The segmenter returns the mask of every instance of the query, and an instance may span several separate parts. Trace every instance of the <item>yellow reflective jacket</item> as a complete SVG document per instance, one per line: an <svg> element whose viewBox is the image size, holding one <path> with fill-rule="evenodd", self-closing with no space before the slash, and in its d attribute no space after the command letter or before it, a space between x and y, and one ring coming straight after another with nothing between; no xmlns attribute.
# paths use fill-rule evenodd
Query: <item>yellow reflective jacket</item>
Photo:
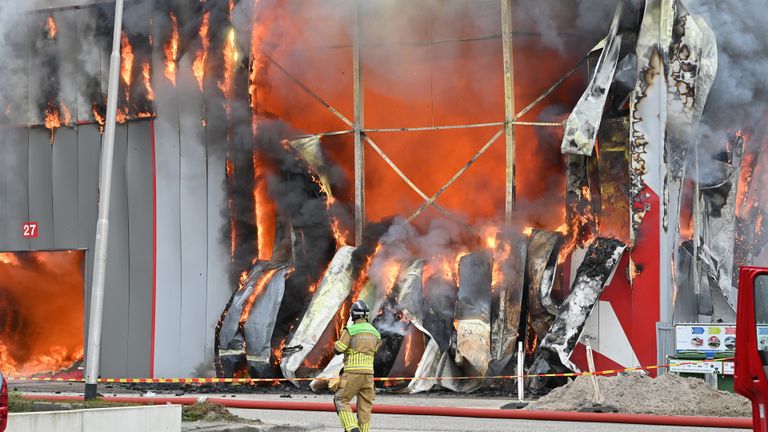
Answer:
<svg viewBox="0 0 768 432"><path fill-rule="evenodd" d="M365 321L359 321L349 326L343 330L340 339L334 343L334 351L344 354L344 373L370 374L374 374L374 358L376 351L381 343L381 337L378 331L369 323Z"/></svg>

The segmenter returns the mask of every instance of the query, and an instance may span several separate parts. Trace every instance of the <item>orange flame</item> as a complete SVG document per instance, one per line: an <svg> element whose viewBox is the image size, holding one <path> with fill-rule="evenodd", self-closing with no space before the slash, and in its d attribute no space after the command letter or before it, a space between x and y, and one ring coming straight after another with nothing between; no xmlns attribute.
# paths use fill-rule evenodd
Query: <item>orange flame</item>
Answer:
<svg viewBox="0 0 768 432"><path fill-rule="evenodd" d="M145 62L142 66L142 75L143 79L147 92L147 99L151 101L154 100L154 92L151 85L151 67L149 62Z"/></svg>
<svg viewBox="0 0 768 432"><path fill-rule="evenodd" d="M7 252L3 253L0 253L0 263L6 264L9 265L19 266L20 262L18 258L15 254Z"/></svg>
<svg viewBox="0 0 768 432"><path fill-rule="evenodd" d="M0 370L4 375L11 376L15 375L17 372L17 366L15 361L10 354L8 348L4 344L0 342Z"/></svg>
<svg viewBox="0 0 768 432"><path fill-rule="evenodd" d="M234 81L234 74L239 55L236 42L236 33L234 28L231 28L228 32L223 54L224 58L224 64L223 81L219 81L218 84L219 88L227 99L231 99Z"/></svg>
<svg viewBox="0 0 768 432"><path fill-rule="evenodd" d="M170 12L171 28L171 36L164 46L165 62L165 71L164 75L170 80L175 87L176 85L176 73L178 57L179 39L179 35L177 19L174 13Z"/></svg>
<svg viewBox="0 0 768 432"><path fill-rule="evenodd" d="M132 75L134 58L133 49L125 32L123 31L121 41L121 77L126 86L130 86L132 82Z"/></svg>
<svg viewBox="0 0 768 432"><path fill-rule="evenodd" d="M204 13L199 33L202 45L202 49L197 51L193 64L193 72L197 81L201 92L204 90L204 78L207 60L208 52L210 44L209 35L209 18L210 12L206 12Z"/></svg>
<svg viewBox="0 0 768 432"><path fill-rule="evenodd" d="M277 269L272 269L264 272L257 281L252 292L246 300L243 306L239 323L240 325L244 325L248 318L255 302L261 294L274 275L277 271Z"/></svg>
<svg viewBox="0 0 768 432"><path fill-rule="evenodd" d="M253 191L254 205L258 242L258 249L259 259L268 260L272 258L272 250L274 245L275 229L275 205L268 192L266 177L266 168L261 162L258 154L254 153L253 157L254 173L254 187Z"/></svg>
<svg viewBox="0 0 768 432"><path fill-rule="evenodd" d="M116 122L120 124L124 124L128 120L128 116L127 107L122 109L117 109L116 114Z"/></svg>
<svg viewBox="0 0 768 432"><path fill-rule="evenodd" d="M105 121L104 117L99 112L97 104L94 103L92 106L92 111L94 118L95 121L99 127L99 131L102 135L104 130Z"/></svg>
<svg viewBox="0 0 768 432"><path fill-rule="evenodd" d="M46 28L47 38L51 40L55 39L57 34L57 28L56 23L53 17L49 15L46 20Z"/></svg>

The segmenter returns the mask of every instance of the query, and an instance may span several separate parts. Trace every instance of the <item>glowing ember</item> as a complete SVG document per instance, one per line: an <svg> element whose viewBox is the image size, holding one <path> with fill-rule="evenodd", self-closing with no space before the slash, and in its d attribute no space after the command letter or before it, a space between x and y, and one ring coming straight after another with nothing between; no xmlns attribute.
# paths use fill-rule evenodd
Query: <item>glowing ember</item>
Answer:
<svg viewBox="0 0 768 432"><path fill-rule="evenodd" d="M219 88L227 99L232 98L232 93L234 81L234 74L238 60L239 54L237 50L235 29L231 28L228 32L223 54L224 58L224 62L223 81L219 81L218 84Z"/></svg>
<svg viewBox="0 0 768 432"><path fill-rule="evenodd" d="M193 72L197 80L200 91L202 92L204 88L204 78L207 60L208 52L210 44L209 35L209 16L210 12L206 12L203 16L199 34L203 48L196 52L195 58L193 64Z"/></svg>
<svg viewBox="0 0 768 432"><path fill-rule="evenodd" d="M132 80L132 75L134 58L133 49L125 32L123 32L121 42L121 70L120 75L126 87L130 87Z"/></svg>
<svg viewBox="0 0 768 432"><path fill-rule="evenodd" d="M272 269L264 272L255 283L253 291L244 303L239 323L241 326L245 324L250 314L252 308L254 304L274 275L277 271L277 269Z"/></svg>
<svg viewBox="0 0 768 432"><path fill-rule="evenodd" d="M151 68L149 62L145 62L142 66L142 75L144 83L147 93L147 100L154 100L154 92L151 85Z"/></svg>
<svg viewBox="0 0 768 432"><path fill-rule="evenodd" d="M165 71L164 75L172 82L175 87L176 83L176 73L178 57L179 39L178 23L175 14L171 13L170 17L172 29L171 30L171 36L164 46L165 62Z"/></svg>
<svg viewBox="0 0 768 432"><path fill-rule="evenodd" d="M47 38L51 40L55 39L57 34L57 27L54 19L52 16L48 16L46 20L46 28Z"/></svg>

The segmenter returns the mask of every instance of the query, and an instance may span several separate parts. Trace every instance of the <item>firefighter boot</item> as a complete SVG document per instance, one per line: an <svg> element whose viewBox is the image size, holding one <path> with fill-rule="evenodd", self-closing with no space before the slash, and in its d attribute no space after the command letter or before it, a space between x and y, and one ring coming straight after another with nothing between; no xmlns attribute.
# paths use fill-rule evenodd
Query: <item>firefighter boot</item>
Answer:
<svg viewBox="0 0 768 432"><path fill-rule="evenodd" d="M359 428L360 426L360 432L370 432L370 423L360 423Z"/></svg>

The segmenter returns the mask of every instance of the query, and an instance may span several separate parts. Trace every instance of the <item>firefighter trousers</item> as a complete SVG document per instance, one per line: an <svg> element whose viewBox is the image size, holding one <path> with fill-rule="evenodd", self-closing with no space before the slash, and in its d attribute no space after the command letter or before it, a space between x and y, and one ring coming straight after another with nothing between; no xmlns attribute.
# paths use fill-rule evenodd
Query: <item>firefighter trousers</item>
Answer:
<svg viewBox="0 0 768 432"><path fill-rule="evenodd" d="M334 401L337 412L345 431L348 432L358 428L360 432L369 432L370 428L371 412L375 395L374 383L372 374L343 373L339 385L334 397ZM357 419L354 415L351 406L351 400L356 397L357 399Z"/></svg>

